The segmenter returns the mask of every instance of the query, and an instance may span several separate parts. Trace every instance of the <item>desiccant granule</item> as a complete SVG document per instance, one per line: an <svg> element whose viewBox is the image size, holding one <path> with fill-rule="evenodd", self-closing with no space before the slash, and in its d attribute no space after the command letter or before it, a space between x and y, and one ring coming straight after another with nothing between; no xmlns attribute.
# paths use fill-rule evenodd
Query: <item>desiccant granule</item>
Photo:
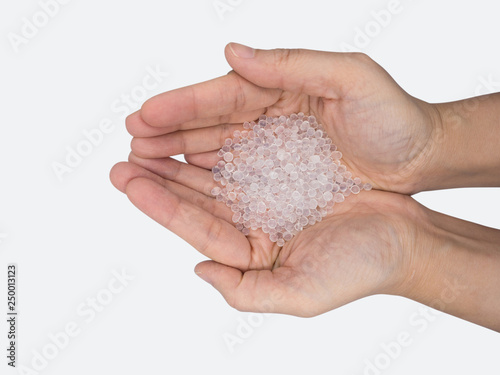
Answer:
<svg viewBox="0 0 500 375"><path fill-rule="evenodd" d="M211 191L218 201L224 202L233 212L232 220L238 230L247 235L253 230L261 228L263 232L269 235L269 239L281 246L306 227L314 224L333 211L334 205L342 202L351 194L359 194L361 190L370 190L372 185L362 183L361 179L353 176L341 162L342 154L332 142L314 116L305 116L302 112L288 116L270 117L261 114L257 122L244 122L243 131L235 130L232 138L226 139L223 147L217 152L221 160L212 169L214 180L220 184Z"/></svg>

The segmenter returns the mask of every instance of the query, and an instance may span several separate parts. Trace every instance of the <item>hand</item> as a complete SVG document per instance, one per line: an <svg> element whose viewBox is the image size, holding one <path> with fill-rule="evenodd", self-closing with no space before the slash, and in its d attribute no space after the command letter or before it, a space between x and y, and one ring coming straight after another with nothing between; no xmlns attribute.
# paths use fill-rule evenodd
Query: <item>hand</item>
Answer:
<svg viewBox="0 0 500 375"><path fill-rule="evenodd" d="M344 154L343 161L353 173L378 188L410 194L426 188L464 186L464 179L474 178L472 184L498 185L498 176L490 172L498 170L494 142L487 142L479 156L471 157L470 140L480 145L491 134L496 134L496 106L499 96L487 96L477 107L486 111L455 110L453 103L430 105L413 98L400 89L384 70L364 55L324 53L309 51L256 51L253 57L243 60L241 47L233 46L240 58L226 48L226 57L235 70L225 77L162 94L147 101L140 110L127 119L127 128L134 137L129 162L116 165L111 172L111 180L141 210L188 242L212 260L198 264L196 269L200 276L215 286L232 305L241 310L281 312L303 316L316 315L361 297L377 293L399 294L496 330L500 330L498 285L500 281L500 231L472 224L427 210L409 197L375 190L351 197L336 207L335 213L300 233L282 248L275 245L259 230L245 238L230 222L230 210L209 196L214 183L209 169L218 161L216 150L245 122L263 113L271 116L300 111L315 115ZM184 153L189 164L181 163L166 156ZM456 133L457 125L481 125L481 132L472 126Z"/></svg>
<svg viewBox="0 0 500 375"><path fill-rule="evenodd" d="M398 293L409 288L407 278L414 266L411 262L418 249L426 249L425 243L416 239L417 229L422 221L422 207L410 197L392 193L372 191L350 196L345 202L335 206L336 212L313 226L302 231L281 248L271 242L261 230L253 231L247 238L231 224L232 210L207 195L215 184L209 171L171 159L141 159L132 154L129 163L119 163L113 169L111 175L114 185L128 196L134 205L155 220L184 239L211 260L197 264L196 273L220 291L230 305L240 310L286 313L301 316L313 316L330 310L357 299L376 293Z"/></svg>
<svg viewBox="0 0 500 375"><path fill-rule="evenodd" d="M407 94L396 83L379 65L363 54L347 54L301 50L256 50L252 58L242 58L244 51L240 45L230 44L225 50L226 58L234 70L227 75L210 81L161 94L148 100L140 110L127 119L128 130L134 137L131 147L134 154L144 158L159 158L186 153L186 161L204 168L211 168L217 161L216 151L222 146L225 138L231 137L234 130L241 129L242 122L256 119L259 114L278 115L301 111L316 116L343 155L343 161L353 174L372 184L374 188L408 194L420 191L421 173L425 170L428 157L433 148L433 135L439 115L434 107Z"/></svg>

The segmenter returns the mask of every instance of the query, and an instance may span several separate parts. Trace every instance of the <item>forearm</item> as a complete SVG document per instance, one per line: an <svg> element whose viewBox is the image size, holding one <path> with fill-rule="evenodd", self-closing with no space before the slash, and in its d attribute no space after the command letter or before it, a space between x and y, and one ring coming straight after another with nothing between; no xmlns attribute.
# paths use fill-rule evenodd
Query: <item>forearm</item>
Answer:
<svg viewBox="0 0 500 375"><path fill-rule="evenodd" d="M472 187L476 186L487 187L500 187L500 93L497 93L448 103L434 104L437 119L428 152L428 166L421 190L428 190L461 187Z"/></svg>
<svg viewBox="0 0 500 375"><path fill-rule="evenodd" d="M426 242L427 250L421 251L415 260L416 266L416 274L412 283L413 287L408 290L407 296L422 303L450 314L500 332L500 231L447 216L429 210L425 233L426 238L431 238L430 242Z"/></svg>

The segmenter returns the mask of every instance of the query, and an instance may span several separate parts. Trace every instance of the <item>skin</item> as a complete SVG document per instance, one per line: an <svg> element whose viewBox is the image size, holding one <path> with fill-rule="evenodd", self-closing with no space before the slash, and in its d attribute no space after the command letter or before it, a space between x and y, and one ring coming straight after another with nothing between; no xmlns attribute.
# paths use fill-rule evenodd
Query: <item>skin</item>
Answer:
<svg viewBox="0 0 500 375"><path fill-rule="evenodd" d="M308 317L318 315L365 296L383 293L405 296L499 331L500 291L500 268L499 231L445 216L428 210L407 195L427 189L451 187L467 180L469 187L487 183L497 187L497 179L481 175L497 170L497 151L471 161L460 164L459 145L498 130L498 117L468 112L460 115L456 105L432 105L411 97L377 64L364 54L346 54L301 50L249 50L231 43L225 50L226 58L233 69L228 75L210 81L164 93L148 100L140 110L127 118L126 125L133 137L129 162L119 163L111 170L111 182L143 212L185 240L210 259L197 265L195 273L219 290L230 305L242 311L276 312ZM214 200L209 193L215 185L209 169L218 161L217 151L234 130L263 113L273 116L301 111L316 116L343 155L343 161L353 174L372 184L377 190L350 196L319 223L302 231L281 248L271 242L261 230L253 231L247 238L233 227L230 209ZM461 124L475 124L477 128L456 136L457 117L465 119ZM499 97L481 100L482 108L493 110ZM485 170L468 179L459 176L483 164ZM168 157L184 153L188 165ZM458 160L456 165L450 160L450 149Z"/></svg>

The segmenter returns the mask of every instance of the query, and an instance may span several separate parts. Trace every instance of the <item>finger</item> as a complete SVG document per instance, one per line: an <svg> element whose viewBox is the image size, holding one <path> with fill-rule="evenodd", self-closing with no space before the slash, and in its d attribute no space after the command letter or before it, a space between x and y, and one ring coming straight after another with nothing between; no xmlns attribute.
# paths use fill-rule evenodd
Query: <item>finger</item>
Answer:
<svg viewBox="0 0 500 375"><path fill-rule="evenodd" d="M215 151L210 151L202 153L192 154L185 154L184 157L186 161L190 164L197 166L201 168L210 169L217 164L217 162L222 159L217 155L218 150L213 150Z"/></svg>
<svg viewBox="0 0 500 375"><path fill-rule="evenodd" d="M292 269L288 268L278 268L274 270L251 270L244 272L229 266L212 261L205 261L200 263L194 268L197 275L217 289L228 303L237 310L243 311L277 313L284 313L305 316L309 315L306 309L301 310L301 306L292 306L299 304L294 300L300 287L298 277ZM297 283L294 288L293 283Z"/></svg>
<svg viewBox="0 0 500 375"><path fill-rule="evenodd" d="M142 118L139 111L132 114L127 117L126 122L127 131L134 137L151 137L171 133L178 130L185 130L208 127L228 123L242 123L248 121L255 121L265 110L265 108L260 108L253 111L237 113L233 113L204 119L198 119L171 126L163 127L154 127L146 123Z"/></svg>
<svg viewBox="0 0 500 375"><path fill-rule="evenodd" d="M183 239L209 258L236 268L245 269L250 261L250 246L246 237L229 223L216 217L184 199L152 180L140 177L132 180L127 184L126 193L131 202L144 213Z"/></svg>
<svg viewBox="0 0 500 375"><path fill-rule="evenodd" d="M126 128L129 134L135 137L152 137L168 133L164 128L154 127L148 124L142 119L140 109L127 117L125 121Z"/></svg>
<svg viewBox="0 0 500 375"><path fill-rule="evenodd" d="M189 164L183 163L171 158L153 159L147 159L141 158L132 153L129 156L129 161L138 165L166 179L173 181L210 197L212 197L211 190L218 185L214 180L212 172Z"/></svg>
<svg viewBox="0 0 500 375"><path fill-rule="evenodd" d="M363 54L326 52L300 49L284 49L262 50L254 49L235 43L229 43L225 49L225 56L234 71L256 85L269 88L277 88L297 93L303 93L314 96L337 99L350 90L353 86L364 82L363 75L367 70L360 67L374 64L370 58Z"/></svg>
<svg viewBox="0 0 500 375"><path fill-rule="evenodd" d="M259 115L265 112L265 106L252 111L232 113L223 115L214 116L209 118L197 119L169 127L166 129L179 130L186 130L207 127L229 123L235 124L236 123L243 123L247 121L250 122L258 119Z"/></svg>
<svg viewBox="0 0 500 375"><path fill-rule="evenodd" d="M120 162L113 166L110 172L110 179L114 187L120 191L120 192L125 193L126 187L127 185L132 179L140 177L147 178L152 180L159 184L164 184L164 179L148 170L145 169L135 164L130 163L126 162Z"/></svg>
<svg viewBox="0 0 500 375"><path fill-rule="evenodd" d="M148 170L134 163L126 162L122 162L115 165L110 172L110 177L113 184L117 189L124 193L129 182L134 179L140 177L147 178L163 186L176 195L216 217L231 223L233 214L230 208L210 197L175 182L167 180Z"/></svg>
<svg viewBox="0 0 500 375"><path fill-rule="evenodd" d="M135 155L145 158L161 158L181 154L199 153L221 148L227 138L232 138L234 130L244 130L241 124L225 124L212 127L191 130L179 131L169 134L146 138L133 138L131 144L131 149Z"/></svg>
<svg viewBox="0 0 500 375"><path fill-rule="evenodd" d="M141 117L148 124L155 127L164 127L173 126L198 119L203 119L235 113L261 110L276 102L281 94L281 90L271 89L265 89L247 81L233 72L229 74L212 80L160 94L146 101L141 108Z"/></svg>

